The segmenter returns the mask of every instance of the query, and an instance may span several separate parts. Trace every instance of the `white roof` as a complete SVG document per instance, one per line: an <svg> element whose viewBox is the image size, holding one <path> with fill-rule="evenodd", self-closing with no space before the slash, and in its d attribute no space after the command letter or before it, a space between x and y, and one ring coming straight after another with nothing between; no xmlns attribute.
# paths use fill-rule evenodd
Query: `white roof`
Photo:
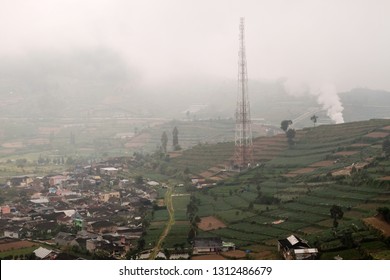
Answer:
<svg viewBox="0 0 390 280"><path fill-rule="evenodd" d="M105 168L101 168L101 170L108 171L116 171L119 169L112 167L107 167Z"/></svg>
<svg viewBox="0 0 390 280"><path fill-rule="evenodd" d="M296 254L314 253L318 253L318 249L316 248L307 248L303 249L295 249L294 252Z"/></svg>
<svg viewBox="0 0 390 280"><path fill-rule="evenodd" d="M41 203L47 203L50 201L46 198L41 198L39 199L34 199L30 200L31 202L40 204Z"/></svg>
<svg viewBox="0 0 390 280"><path fill-rule="evenodd" d="M299 243L299 240L293 235L289 236L287 239L290 243L291 245L295 245L295 244Z"/></svg>
<svg viewBox="0 0 390 280"><path fill-rule="evenodd" d="M47 257L52 251L42 247L37 248L39 249L34 250L34 253L38 258L43 259Z"/></svg>

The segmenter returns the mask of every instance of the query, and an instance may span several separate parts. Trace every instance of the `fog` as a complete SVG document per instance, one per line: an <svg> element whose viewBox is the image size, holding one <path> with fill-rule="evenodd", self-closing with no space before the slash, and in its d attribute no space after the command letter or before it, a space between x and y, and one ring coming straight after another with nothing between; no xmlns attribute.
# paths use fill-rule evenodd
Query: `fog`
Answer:
<svg viewBox="0 0 390 280"><path fill-rule="evenodd" d="M238 50L238 26L240 17L245 17L246 47L251 99L266 103L269 96L284 91L293 96L311 96L334 122L343 122L342 107L337 93L363 87L389 91L390 50L390 2L385 0L337 1L302 0L256 1L201 0L133 1L75 1L44 0L26 1L18 0L10 1L0 0L0 65L0 96L15 95L24 100L32 97L39 108L39 98L58 104L64 102L72 109L102 106L97 100L104 100L104 106L114 104L131 113L138 114L165 111L183 112L192 104L212 105L217 115L232 114L235 105ZM149 109L137 107L136 102L149 105ZM61 113L54 110L48 114Z"/></svg>

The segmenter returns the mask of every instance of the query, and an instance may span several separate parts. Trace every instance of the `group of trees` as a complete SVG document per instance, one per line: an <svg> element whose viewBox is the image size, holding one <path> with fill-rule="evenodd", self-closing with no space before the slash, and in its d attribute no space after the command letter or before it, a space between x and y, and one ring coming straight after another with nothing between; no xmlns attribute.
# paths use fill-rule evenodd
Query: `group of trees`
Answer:
<svg viewBox="0 0 390 280"><path fill-rule="evenodd" d="M198 206L200 203L199 199L196 198L194 194L191 194L189 203L187 206L187 216L190 222L191 226L187 236L188 241L191 242L196 236L198 230L198 226L197 225L201 220L197 214L198 210Z"/></svg>
<svg viewBox="0 0 390 280"><path fill-rule="evenodd" d="M390 209L387 207L380 207L376 209L378 210L377 211L379 215L380 215L383 220L390 224Z"/></svg>
<svg viewBox="0 0 390 280"><path fill-rule="evenodd" d="M177 127L175 126L172 132L172 142L173 150L176 151L181 150L181 148L179 144L178 135L179 133ZM161 139L161 144L162 150L165 154L167 152L168 138L166 131L165 130L162 134Z"/></svg>
<svg viewBox="0 0 390 280"><path fill-rule="evenodd" d="M290 146L294 145L294 139L296 135L296 131L290 126L294 123L293 122L292 120L283 120L281 123L281 128L286 134L287 139ZM310 120L313 121L315 128L316 122L317 124L318 116L315 115L311 116ZM389 145L390 147L390 142Z"/></svg>

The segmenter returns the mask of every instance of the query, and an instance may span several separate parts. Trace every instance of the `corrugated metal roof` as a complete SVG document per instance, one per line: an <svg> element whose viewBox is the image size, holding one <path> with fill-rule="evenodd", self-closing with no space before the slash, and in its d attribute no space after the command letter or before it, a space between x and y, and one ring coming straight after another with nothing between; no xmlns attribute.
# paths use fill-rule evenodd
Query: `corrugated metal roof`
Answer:
<svg viewBox="0 0 390 280"><path fill-rule="evenodd" d="M53 251L42 247L37 248L39 249L34 250L34 253L38 258L43 259L47 257L47 256Z"/></svg>
<svg viewBox="0 0 390 280"><path fill-rule="evenodd" d="M287 240L291 243L289 244L294 245L300 242L299 241L294 235L290 235L292 236L287 237Z"/></svg>
<svg viewBox="0 0 390 280"><path fill-rule="evenodd" d="M318 249L316 248L306 248L304 249L295 249L294 252L295 254L299 254L314 253L318 253Z"/></svg>

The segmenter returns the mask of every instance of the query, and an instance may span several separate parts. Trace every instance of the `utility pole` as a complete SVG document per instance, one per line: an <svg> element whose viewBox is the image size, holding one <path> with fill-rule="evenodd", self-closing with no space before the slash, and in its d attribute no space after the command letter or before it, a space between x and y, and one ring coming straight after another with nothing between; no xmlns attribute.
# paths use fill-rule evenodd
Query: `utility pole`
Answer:
<svg viewBox="0 0 390 280"><path fill-rule="evenodd" d="M248 81L246 57L245 46L244 18L240 18L239 33L239 42L238 65L238 90L236 110L235 144L234 165L240 169L248 166L252 163L253 157L252 132L251 127L250 104L248 94Z"/></svg>

